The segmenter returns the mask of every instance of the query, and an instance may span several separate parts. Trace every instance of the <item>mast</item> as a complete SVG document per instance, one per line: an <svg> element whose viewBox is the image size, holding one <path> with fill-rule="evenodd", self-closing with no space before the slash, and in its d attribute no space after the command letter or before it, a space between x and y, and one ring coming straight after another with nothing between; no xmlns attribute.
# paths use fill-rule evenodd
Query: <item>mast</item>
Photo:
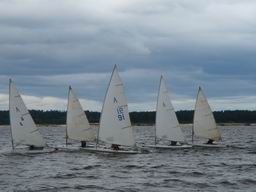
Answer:
<svg viewBox="0 0 256 192"><path fill-rule="evenodd" d="M199 86L197 94L196 99L194 110L193 120L192 131L192 145L194 141L194 122L195 116L196 106L198 98L199 93L201 89L201 87Z"/></svg>
<svg viewBox="0 0 256 192"><path fill-rule="evenodd" d="M70 87L72 86L69 86L68 97L67 109L66 116L66 137L65 135L66 143L66 147L68 143L68 138L67 125L67 119L68 113L69 101L70 97L69 99L70 95L70 92L72 88Z"/></svg>
<svg viewBox="0 0 256 192"><path fill-rule="evenodd" d="M117 67L116 63L113 68L112 72L108 85L107 90L106 90L104 98L102 107L101 111L100 122L99 127L97 132L96 147L96 149L99 141L99 136L100 126L102 118L103 109L104 109L105 102L108 92L110 85L114 72Z"/></svg>
<svg viewBox="0 0 256 192"><path fill-rule="evenodd" d="M161 74L160 81L158 89L158 93L157 100L156 109L155 124L155 146L157 143L156 128L156 124L157 114L158 106L160 91L161 84L163 77Z"/></svg>
<svg viewBox="0 0 256 192"><path fill-rule="evenodd" d="M10 120L10 114L11 116L10 109L10 100L11 86L12 81L10 77L9 82L9 118ZM12 149L14 150L14 143L13 138L12 134L13 136L12 131L11 124L11 120L8 121L10 121L9 124L10 124L10 128L11 138Z"/></svg>
<svg viewBox="0 0 256 192"><path fill-rule="evenodd" d="M194 142L194 125L192 125L192 145Z"/></svg>

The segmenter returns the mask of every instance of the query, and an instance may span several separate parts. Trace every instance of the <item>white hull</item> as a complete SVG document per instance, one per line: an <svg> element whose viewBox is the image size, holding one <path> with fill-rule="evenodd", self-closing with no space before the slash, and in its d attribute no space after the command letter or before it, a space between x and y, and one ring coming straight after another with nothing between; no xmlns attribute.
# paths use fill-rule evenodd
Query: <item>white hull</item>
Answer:
<svg viewBox="0 0 256 192"><path fill-rule="evenodd" d="M114 150L107 148L80 148L81 151L84 151L98 153L98 152L100 153L104 153L119 154L137 154L141 153L140 151L128 150Z"/></svg>
<svg viewBox="0 0 256 192"><path fill-rule="evenodd" d="M195 147L210 148L223 148L227 147L227 145L219 144L194 144L191 146Z"/></svg>
<svg viewBox="0 0 256 192"><path fill-rule="evenodd" d="M58 150L54 148L47 148L41 149L29 150L29 148L27 147L23 147L25 148L15 148L12 152L12 153L21 154L37 154L52 153L57 152Z"/></svg>
<svg viewBox="0 0 256 192"><path fill-rule="evenodd" d="M144 145L144 147L154 148L159 149L181 149L190 148L193 146L191 145L174 145L176 146L168 145Z"/></svg>
<svg viewBox="0 0 256 192"><path fill-rule="evenodd" d="M81 146L67 145L68 146L64 145L60 145L62 146L57 146L56 148L61 151L78 151L82 149L84 148L79 147ZM91 148L89 149L94 148L95 148L95 145L87 145L86 148Z"/></svg>

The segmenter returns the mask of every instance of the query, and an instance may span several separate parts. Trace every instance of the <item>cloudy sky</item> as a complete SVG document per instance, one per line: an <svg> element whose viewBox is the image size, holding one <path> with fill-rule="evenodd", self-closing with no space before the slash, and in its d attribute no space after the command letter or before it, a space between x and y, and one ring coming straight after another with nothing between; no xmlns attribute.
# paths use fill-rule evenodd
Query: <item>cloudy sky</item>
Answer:
<svg viewBox="0 0 256 192"><path fill-rule="evenodd" d="M118 65L119 72L125 86L125 91L129 104L130 111L155 110L160 75L163 74L170 90L173 103L176 109L193 109L196 93L198 86L202 86L211 106L214 110L233 109L256 109L256 1L252 0L136 0L6 0L0 0L0 110L8 109L8 79L12 77L29 108L40 109L65 109L68 85L72 86L80 99L85 110L100 111L112 68L114 64Z"/></svg>

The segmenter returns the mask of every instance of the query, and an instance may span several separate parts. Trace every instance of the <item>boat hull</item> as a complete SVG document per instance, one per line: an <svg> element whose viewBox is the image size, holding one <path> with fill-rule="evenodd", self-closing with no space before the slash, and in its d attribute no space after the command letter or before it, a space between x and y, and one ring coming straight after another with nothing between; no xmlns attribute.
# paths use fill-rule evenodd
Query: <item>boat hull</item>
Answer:
<svg viewBox="0 0 256 192"><path fill-rule="evenodd" d="M140 151L128 150L114 150L106 148L81 148L80 146L80 150L83 151L97 153L104 153L119 154L138 154L142 153Z"/></svg>
<svg viewBox="0 0 256 192"><path fill-rule="evenodd" d="M15 148L12 152L12 153L17 154L38 154L51 153L58 152L58 149L54 148L49 148L39 149L33 150L29 150L29 148Z"/></svg>
<svg viewBox="0 0 256 192"><path fill-rule="evenodd" d="M227 145L219 144L194 144L191 146L195 147L208 148L223 148L227 147Z"/></svg>
<svg viewBox="0 0 256 192"><path fill-rule="evenodd" d="M174 146L170 145L147 145L143 146L146 147L158 149L181 149L190 148L193 146L189 145L178 145Z"/></svg>
<svg viewBox="0 0 256 192"><path fill-rule="evenodd" d="M74 151L78 151L82 149L83 149L83 148L79 146L67 145L68 146L64 145L59 146L55 147L60 151L68 151L69 152ZM86 148L95 148L95 145L87 145L89 146L85 147Z"/></svg>

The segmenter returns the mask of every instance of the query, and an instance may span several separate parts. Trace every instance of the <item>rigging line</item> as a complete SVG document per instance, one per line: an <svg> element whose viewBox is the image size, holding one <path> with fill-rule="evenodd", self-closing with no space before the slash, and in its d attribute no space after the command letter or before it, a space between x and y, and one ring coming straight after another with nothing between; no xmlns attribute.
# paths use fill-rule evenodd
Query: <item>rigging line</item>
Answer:
<svg viewBox="0 0 256 192"><path fill-rule="evenodd" d="M36 129L32 131L29 133L33 133L39 131L39 129Z"/></svg>
<svg viewBox="0 0 256 192"><path fill-rule="evenodd" d="M125 129L133 127L131 126L125 126L127 127L123 127L120 129Z"/></svg>
<svg viewBox="0 0 256 192"><path fill-rule="evenodd" d="M21 114L22 118L23 117L30 114L29 112L27 113Z"/></svg>

